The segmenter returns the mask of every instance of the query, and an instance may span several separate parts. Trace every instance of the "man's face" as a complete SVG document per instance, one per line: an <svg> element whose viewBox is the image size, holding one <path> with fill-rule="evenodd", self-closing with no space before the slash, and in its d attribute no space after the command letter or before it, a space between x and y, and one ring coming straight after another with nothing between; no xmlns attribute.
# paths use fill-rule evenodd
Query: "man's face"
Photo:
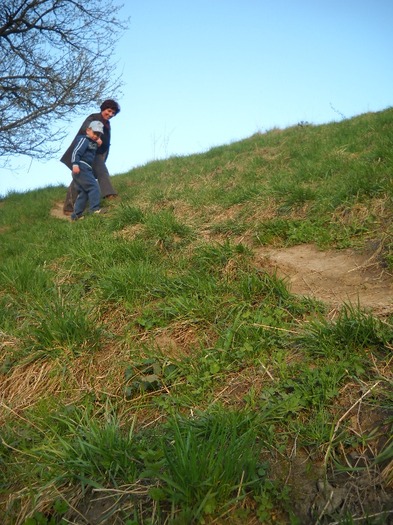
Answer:
<svg viewBox="0 0 393 525"><path fill-rule="evenodd" d="M105 108L107 109L102 110L101 114L104 119L107 120L111 119L112 117L116 115L116 111L114 109L110 108Z"/></svg>

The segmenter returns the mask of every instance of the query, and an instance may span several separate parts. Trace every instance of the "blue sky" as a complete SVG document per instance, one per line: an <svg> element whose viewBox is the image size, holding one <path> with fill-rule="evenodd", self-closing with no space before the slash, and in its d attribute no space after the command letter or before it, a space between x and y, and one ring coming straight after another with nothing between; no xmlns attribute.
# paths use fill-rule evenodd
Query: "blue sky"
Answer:
<svg viewBox="0 0 393 525"><path fill-rule="evenodd" d="M118 44L114 58L123 77L124 84L121 94L113 94L119 101L123 111L112 120L112 146L107 164L111 175L120 174L152 160L207 151L212 147L233 142L276 127L283 128L305 121L320 124L352 117L370 111L379 111L393 106L393 72L392 63L393 41L393 2L389 0L193 0L128 0L120 13L123 18L130 17L130 26ZM13 171L2 169L0 175L0 196L12 190L19 191L70 183L70 172L56 159L45 162L21 157L14 160ZM77 116L69 127L69 136L62 142L65 150L83 120ZM91 113L98 109L92 105Z"/></svg>

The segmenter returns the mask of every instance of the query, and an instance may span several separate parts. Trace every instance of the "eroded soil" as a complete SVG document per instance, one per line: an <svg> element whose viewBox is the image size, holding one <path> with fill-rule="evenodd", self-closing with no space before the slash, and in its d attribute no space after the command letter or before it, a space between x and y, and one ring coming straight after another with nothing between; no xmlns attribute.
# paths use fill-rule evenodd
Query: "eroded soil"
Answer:
<svg viewBox="0 0 393 525"><path fill-rule="evenodd" d="M256 253L257 264L263 267L269 266L276 271L277 275L286 279L292 293L312 297L330 305L334 307L339 307L344 303L359 304L360 308L372 310L375 315L385 315L393 312L393 276L383 268L378 260L378 250L371 253L358 253L353 250L331 250L323 251L312 245L300 245L282 249L261 248Z"/></svg>

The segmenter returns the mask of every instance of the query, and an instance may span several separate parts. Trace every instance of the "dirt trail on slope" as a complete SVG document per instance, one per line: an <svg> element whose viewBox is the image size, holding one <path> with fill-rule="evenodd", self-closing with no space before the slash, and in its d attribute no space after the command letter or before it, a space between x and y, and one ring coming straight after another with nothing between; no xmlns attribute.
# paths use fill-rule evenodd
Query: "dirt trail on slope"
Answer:
<svg viewBox="0 0 393 525"><path fill-rule="evenodd" d="M53 207L50 212L50 215L55 218L66 220L70 221L70 216L65 215L63 211L63 201L59 201L61 202L57 202Z"/></svg>
<svg viewBox="0 0 393 525"><path fill-rule="evenodd" d="M335 250L322 251L313 245L301 245L283 249L260 248L256 254L257 264L263 267L267 265L276 272L279 277L286 278L291 292L297 294L316 298L334 307L338 307L345 302L355 305L359 304L362 308L371 310L377 315L386 315L393 312L393 276L381 267L377 260L376 254L361 254L348 249L339 251Z"/></svg>

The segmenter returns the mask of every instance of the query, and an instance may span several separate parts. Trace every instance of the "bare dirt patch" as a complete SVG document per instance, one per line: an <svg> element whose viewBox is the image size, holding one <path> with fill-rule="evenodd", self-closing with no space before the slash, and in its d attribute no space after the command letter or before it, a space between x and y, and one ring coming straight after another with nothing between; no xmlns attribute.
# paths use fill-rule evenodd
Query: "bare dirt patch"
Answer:
<svg viewBox="0 0 393 525"><path fill-rule="evenodd" d="M63 202L61 201L62 202L57 202L53 207L50 212L50 215L55 218L66 220L70 221L70 217L64 214L63 209Z"/></svg>
<svg viewBox="0 0 393 525"><path fill-rule="evenodd" d="M257 251L256 256L257 264L262 267L268 266L276 272L278 276L286 279L292 293L310 297L320 300L334 307L338 307L344 303L359 304L362 308L371 310L378 315L385 315L393 312L393 276L383 269L378 262L376 254L358 253L351 249L321 251L314 245L300 245L282 249L262 248Z"/></svg>

